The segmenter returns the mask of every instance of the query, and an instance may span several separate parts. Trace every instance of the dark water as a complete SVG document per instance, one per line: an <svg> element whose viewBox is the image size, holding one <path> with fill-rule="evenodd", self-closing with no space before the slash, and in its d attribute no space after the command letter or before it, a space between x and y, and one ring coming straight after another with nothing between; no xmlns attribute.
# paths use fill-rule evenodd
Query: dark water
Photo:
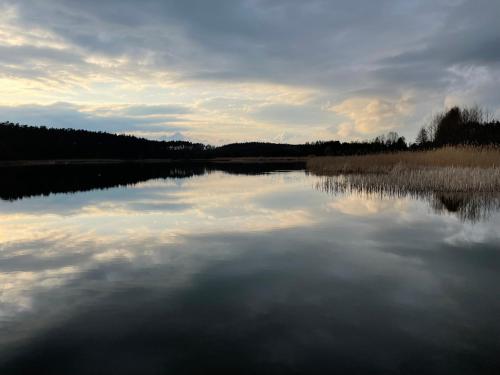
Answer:
<svg viewBox="0 0 500 375"><path fill-rule="evenodd" d="M53 170L10 170L0 185L0 313L0 374L192 374L217 373L246 374L316 373L361 374L500 374L500 214L491 209L486 216L469 221L447 200L441 205L409 196L392 197L322 191L317 178L299 170L284 172L272 171L279 167L232 166L167 168L159 166L68 168L62 174Z"/></svg>

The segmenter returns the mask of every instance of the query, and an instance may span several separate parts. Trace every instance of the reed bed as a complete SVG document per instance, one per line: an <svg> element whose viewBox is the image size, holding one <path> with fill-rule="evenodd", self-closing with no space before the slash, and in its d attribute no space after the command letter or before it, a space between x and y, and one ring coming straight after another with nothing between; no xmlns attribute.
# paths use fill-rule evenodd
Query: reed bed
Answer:
<svg viewBox="0 0 500 375"><path fill-rule="evenodd" d="M449 167L456 168L460 167L471 168L500 168L500 148L496 147L447 147L425 151L411 151L382 154L351 156L319 157L310 158L307 162L307 170L318 175L334 175L350 173L388 173L397 168L399 171L407 169L434 168Z"/></svg>
<svg viewBox="0 0 500 375"><path fill-rule="evenodd" d="M413 197L427 200L436 211L454 212L464 220L476 221L496 210L500 210L500 148L449 147L428 151L342 157L329 157L311 158L307 164L308 172L320 176L316 188L331 193L354 193L369 196Z"/></svg>

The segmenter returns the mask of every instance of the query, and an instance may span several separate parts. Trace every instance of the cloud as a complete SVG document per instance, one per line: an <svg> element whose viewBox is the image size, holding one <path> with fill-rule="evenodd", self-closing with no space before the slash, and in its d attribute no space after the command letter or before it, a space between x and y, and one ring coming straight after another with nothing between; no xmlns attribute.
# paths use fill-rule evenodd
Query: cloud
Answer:
<svg viewBox="0 0 500 375"><path fill-rule="evenodd" d="M225 134L228 123L251 125L254 131L230 132L233 140L264 134L261 128L272 126L271 137L288 132L297 132L304 141L310 124L318 125L314 134L328 134L331 127L346 135L348 120L356 127L351 133L361 135L395 127L412 135L428 113L442 108L448 102L486 103L492 111L498 111L500 106L493 83L500 81L500 27L496 18L500 11L500 3L491 0L355 1L293 0L219 0L207 2L200 0L173 1L145 0L139 4L130 0L88 1L66 0L36 1L0 0L0 78L20 86L15 97L5 87L0 93L17 104L62 102L101 104L175 105L180 102L187 107L196 107L205 117L196 119L195 137L222 138L214 134ZM308 102L290 103L284 96L271 102L266 87L287 88L291 92L308 90ZM345 113L356 107L362 114L340 118L323 109L325 101ZM167 115L158 113L159 108L131 109L124 117ZM413 100L412 111L396 110L400 98L410 96ZM243 85L261 87L244 104L242 97L249 92ZM242 108L226 108L222 101L241 102ZM486 79L477 79L477 74L462 74L469 70L481 73ZM234 93L241 95L236 101L231 97Z"/></svg>
<svg viewBox="0 0 500 375"><path fill-rule="evenodd" d="M40 105L0 106L0 118L4 121L14 121L24 124L41 125L60 128L91 129L89 130L125 133L130 133L135 131L156 132L170 132L188 128L181 125L185 121L181 116L189 112L188 108L171 106L145 106L137 105L113 107L93 107L60 102L49 105Z"/></svg>
<svg viewBox="0 0 500 375"><path fill-rule="evenodd" d="M312 105L308 104L302 105L291 105L275 104L260 107L251 113L251 117L257 120L265 122L270 122L292 126L299 125L308 125L329 124L334 119L332 113L321 109L318 105Z"/></svg>
<svg viewBox="0 0 500 375"><path fill-rule="evenodd" d="M55 0L44 4L34 1L14 4L19 22L29 28L35 27L47 29L77 49L87 53L111 57L124 56L140 61L151 68L173 70L190 79L212 79L226 81L256 80L293 84L321 86L335 84L350 85L356 75L343 79L341 74L354 61L358 71L379 58L391 53L428 34L427 29L421 27L423 18L446 10L444 6L436 6L431 12L422 5L416 5L409 2L404 6L396 6L390 1L373 2L367 1L277 1L270 3L257 0L236 1L220 0L209 3L197 0L177 1L145 0L139 8L136 2L127 1L87 2Z"/></svg>
<svg viewBox="0 0 500 375"><path fill-rule="evenodd" d="M407 98L402 98L397 101L392 101L370 98L360 98L358 99L350 99L332 107L331 110L346 117L351 120L350 129L348 124L344 123L339 130L344 136L348 135L356 137L363 136L372 135L390 130L395 129L400 125L397 121L402 119L412 110L411 99Z"/></svg>
<svg viewBox="0 0 500 375"><path fill-rule="evenodd" d="M181 106L169 105L134 105L126 107L126 113L133 116L163 115L182 114L187 114L193 112L189 108Z"/></svg>

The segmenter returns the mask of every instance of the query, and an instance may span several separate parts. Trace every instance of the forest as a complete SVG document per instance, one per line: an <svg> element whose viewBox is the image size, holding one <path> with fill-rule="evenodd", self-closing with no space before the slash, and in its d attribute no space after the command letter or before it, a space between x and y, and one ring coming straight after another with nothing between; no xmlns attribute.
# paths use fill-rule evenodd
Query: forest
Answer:
<svg viewBox="0 0 500 375"><path fill-rule="evenodd" d="M417 135L415 142L408 144L406 140L394 131L371 140L346 142L334 141L323 141L301 144L284 144L260 142L234 143L216 147L187 141L155 141L128 135L123 135L66 128L55 128L21 125L8 122L0 123L0 160L6 161L19 160L86 159L201 159L247 157L289 157L361 155L424 149L454 145L495 145L500 143L500 121L492 119L490 115L479 107L463 108L454 107L434 117L429 125L421 128Z"/></svg>

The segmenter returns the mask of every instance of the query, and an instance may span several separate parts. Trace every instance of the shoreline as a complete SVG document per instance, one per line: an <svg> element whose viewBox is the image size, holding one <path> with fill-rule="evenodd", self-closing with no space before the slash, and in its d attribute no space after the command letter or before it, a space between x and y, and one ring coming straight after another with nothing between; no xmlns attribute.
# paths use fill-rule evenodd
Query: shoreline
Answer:
<svg viewBox="0 0 500 375"><path fill-rule="evenodd" d="M133 164L164 164L187 163L209 163L244 164L289 163L306 163L309 157L229 157L227 158L199 159L61 159L39 160L22 160L0 161L0 168L13 167L51 166L87 166Z"/></svg>

